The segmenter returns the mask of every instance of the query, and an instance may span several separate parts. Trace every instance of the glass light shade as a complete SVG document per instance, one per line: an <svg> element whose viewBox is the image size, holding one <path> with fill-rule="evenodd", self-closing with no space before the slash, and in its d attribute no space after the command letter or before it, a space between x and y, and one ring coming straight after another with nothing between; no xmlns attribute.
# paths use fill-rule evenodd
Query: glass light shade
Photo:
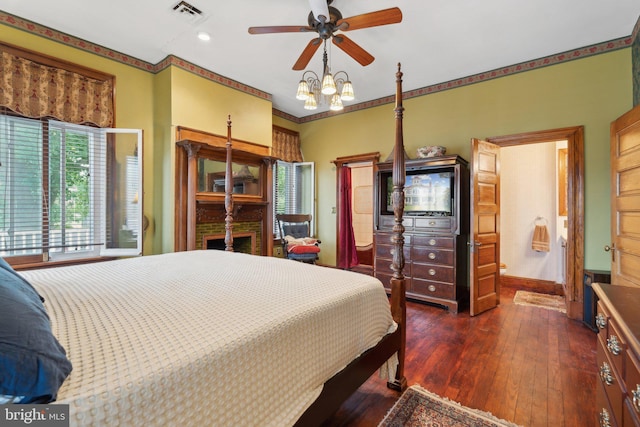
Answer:
<svg viewBox="0 0 640 427"><path fill-rule="evenodd" d="M343 85L342 91L341 94L341 99L345 101L351 101L355 99L352 83L350 81L346 81Z"/></svg>
<svg viewBox="0 0 640 427"><path fill-rule="evenodd" d="M309 88L308 84L305 80L301 80L298 86L296 95L296 99L300 100L304 100L308 99L309 95Z"/></svg>
<svg viewBox="0 0 640 427"><path fill-rule="evenodd" d="M335 82L331 73L326 73L323 78L322 83L322 88L321 90L322 94L327 95L331 95L335 94L337 90L336 87Z"/></svg>
<svg viewBox="0 0 640 427"><path fill-rule="evenodd" d="M304 105L304 108L308 110L313 110L317 109L317 103L315 97L313 93L309 93Z"/></svg>
<svg viewBox="0 0 640 427"><path fill-rule="evenodd" d="M332 96L330 104L330 110L335 111L339 111L343 109L343 104L340 96L337 93Z"/></svg>

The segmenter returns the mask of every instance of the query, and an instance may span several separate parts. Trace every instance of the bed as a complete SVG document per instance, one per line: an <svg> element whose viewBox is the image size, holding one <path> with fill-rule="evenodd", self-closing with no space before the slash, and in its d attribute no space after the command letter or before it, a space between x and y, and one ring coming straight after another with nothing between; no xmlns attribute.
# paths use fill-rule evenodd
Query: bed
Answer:
<svg viewBox="0 0 640 427"><path fill-rule="evenodd" d="M181 425L283 426L319 424L376 371L387 377L389 388L405 389L404 366L405 319L402 235L404 164L402 137L401 71L398 64L396 102L396 135L394 175L394 195L396 219L391 304L380 281L362 274L279 259L232 252L232 194L227 192L227 249L180 252L90 264L20 272L44 300L53 333L74 367L57 392L56 403L69 404L71 425ZM230 166L231 150L228 146L227 162Z"/></svg>

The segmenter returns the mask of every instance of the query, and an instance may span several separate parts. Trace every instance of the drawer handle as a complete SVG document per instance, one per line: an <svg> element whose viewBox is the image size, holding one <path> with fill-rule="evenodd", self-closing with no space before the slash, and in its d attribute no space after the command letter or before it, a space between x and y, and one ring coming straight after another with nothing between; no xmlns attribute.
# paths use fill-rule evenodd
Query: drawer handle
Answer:
<svg viewBox="0 0 640 427"><path fill-rule="evenodd" d="M617 337L613 334L611 337L607 339L607 347L610 352L614 355L619 355L622 349L619 342Z"/></svg>
<svg viewBox="0 0 640 427"><path fill-rule="evenodd" d="M430 292L434 292L436 291L436 287L434 285L430 285L429 284L428 289Z"/></svg>
<svg viewBox="0 0 640 427"><path fill-rule="evenodd" d="M436 258L436 254L432 252L433 253L429 253L428 256L429 259L434 260Z"/></svg>
<svg viewBox="0 0 640 427"><path fill-rule="evenodd" d="M429 245L433 246L436 245L436 241L435 239L431 239L428 241Z"/></svg>
<svg viewBox="0 0 640 427"><path fill-rule="evenodd" d="M605 328L607 323L606 318L602 313L598 313L596 317L596 322L595 320L596 325L599 329L603 329Z"/></svg>
<svg viewBox="0 0 640 427"><path fill-rule="evenodd" d="M432 221L434 220L428 222L430 223L427 223L431 226L435 226L436 225L436 221Z"/></svg>
<svg viewBox="0 0 640 427"><path fill-rule="evenodd" d="M603 363L600 369L600 377L603 382L607 385L609 386L613 384L614 380L613 376L611 372L611 368L607 362L603 362Z"/></svg>
<svg viewBox="0 0 640 427"><path fill-rule="evenodd" d="M633 405L634 409L638 412L640 412L640 384L636 384L636 389L632 391L633 400Z"/></svg>
<svg viewBox="0 0 640 427"><path fill-rule="evenodd" d="M436 270L434 269L429 269L428 272L428 274L432 276L436 275Z"/></svg>
<svg viewBox="0 0 640 427"><path fill-rule="evenodd" d="M608 411L604 408L603 408L601 413L599 415L599 423L600 427L611 427L610 416Z"/></svg>

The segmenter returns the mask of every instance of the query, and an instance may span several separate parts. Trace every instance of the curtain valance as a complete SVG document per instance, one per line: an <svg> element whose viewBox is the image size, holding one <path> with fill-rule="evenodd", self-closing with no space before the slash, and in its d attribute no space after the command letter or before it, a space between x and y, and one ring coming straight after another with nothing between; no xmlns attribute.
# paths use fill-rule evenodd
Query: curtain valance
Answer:
<svg viewBox="0 0 640 427"><path fill-rule="evenodd" d="M277 126L273 126L272 135L272 153L274 157L286 162L303 162L303 157L301 151L299 133L283 128Z"/></svg>
<svg viewBox="0 0 640 427"><path fill-rule="evenodd" d="M101 127L114 126L114 96L113 79L98 80L70 70L44 65L2 50L0 68L0 105L24 116L34 118L51 117L64 122L83 124L94 124Z"/></svg>

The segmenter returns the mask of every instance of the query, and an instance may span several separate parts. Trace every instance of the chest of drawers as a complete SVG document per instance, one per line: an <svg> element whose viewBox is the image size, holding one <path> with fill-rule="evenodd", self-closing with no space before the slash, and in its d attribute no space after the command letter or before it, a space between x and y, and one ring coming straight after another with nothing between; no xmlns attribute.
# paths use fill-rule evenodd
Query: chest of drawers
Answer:
<svg viewBox="0 0 640 427"><path fill-rule="evenodd" d="M405 233L404 251L405 267L403 271L407 285L406 294L408 298L432 303L447 307L452 313L458 313L459 304L464 303L468 293L466 277L467 273L466 262L466 236L413 233ZM375 268L376 276L388 287L393 273L391 269L392 255L391 234L386 232L376 232L376 251Z"/></svg>
<svg viewBox="0 0 640 427"><path fill-rule="evenodd" d="M598 298L596 318L596 326L598 330L597 358L599 377L596 392L597 425L602 427L615 426L621 427L640 426L640 344L638 340L640 333L640 289L597 283L592 287Z"/></svg>

